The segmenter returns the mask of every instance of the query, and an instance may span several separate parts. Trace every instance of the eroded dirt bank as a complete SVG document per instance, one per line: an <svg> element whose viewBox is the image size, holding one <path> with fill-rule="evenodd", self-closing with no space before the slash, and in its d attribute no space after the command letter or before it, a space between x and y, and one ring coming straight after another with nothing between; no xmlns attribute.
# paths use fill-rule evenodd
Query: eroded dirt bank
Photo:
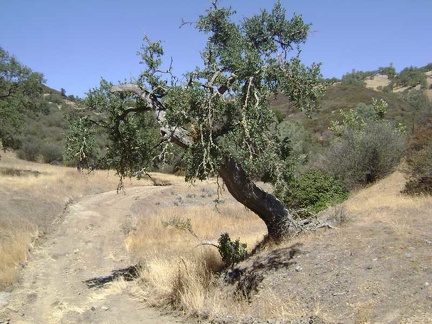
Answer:
<svg viewBox="0 0 432 324"><path fill-rule="evenodd" d="M129 188L126 195L118 194L114 191L86 197L69 207L57 228L42 245L35 249L26 267L23 271L22 278L13 291L7 295L7 304L0 308L0 323L150 323L177 323L181 321L172 317L164 316L157 310L145 308L137 298L124 292L128 283L115 281L99 287L89 288L84 281L110 275L113 270L126 268L132 265L124 245L125 229L128 225L128 215L134 201L167 189L163 187L138 187Z"/></svg>

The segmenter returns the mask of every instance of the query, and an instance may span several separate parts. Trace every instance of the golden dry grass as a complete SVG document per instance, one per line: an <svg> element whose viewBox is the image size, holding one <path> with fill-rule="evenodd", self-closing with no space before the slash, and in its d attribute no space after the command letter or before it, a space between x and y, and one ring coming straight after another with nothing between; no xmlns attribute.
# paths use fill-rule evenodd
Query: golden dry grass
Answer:
<svg viewBox="0 0 432 324"><path fill-rule="evenodd" d="M32 242L37 235L37 227L29 225L25 226L16 224L7 220L0 220L0 289L3 287L12 283L17 279L17 273L16 269L25 263L29 250L32 246Z"/></svg>
<svg viewBox="0 0 432 324"><path fill-rule="evenodd" d="M87 195L117 189L118 179L113 172L97 171L90 173L78 173L76 169L29 162L17 159L11 152L2 153L2 158L0 166L0 193L2 197L0 204L0 290L17 280L18 271L26 261L34 242L38 239L40 234L47 232L68 203ZM151 185L152 181L146 180L135 182L126 181L128 185Z"/></svg>
<svg viewBox="0 0 432 324"><path fill-rule="evenodd" d="M259 218L231 198L216 206L214 204L198 206L194 205L177 207L162 207L140 219L135 231L131 232L125 241L127 247L130 253L140 260L143 265L141 276L144 288L139 295L148 305L159 306L172 305L188 314L209 317L217 316L226 311L226 307L232 305L233 300L227 302L227 294L220 294L217 283L217 273L223 266L222 260L215 246L201 244L210 242L215 244L222 233L228 232L233 240L239 238L241 242L247 243L249 250L255 246L263 237L266 231L264 224ZM177 183L176 193L186 193L191 189L187 184ZM198 188L209 184L197 184ZM237 311L246 311L242 307Z"/></svg>
<svg viewBox="0 0 432 324"><path fill-rule="evenodd" d="M428 218L425 218L425 213L430 207L432 200L431 196L420 196L414 197L401 194L405 181L402 173L396 172L367 190L363 190L354 195L346 204L346 212L353 215L360 214L363 216L356 221L361 223L370 224L375 222L383 224L393 232L394 236L408 240L416 240L424 230L424 226L428 226Z"/></svg>
<svg viewBox="0 0 432 324"><path fill-rule="evenodd" d="M390 81L387 75L377 75L371 78L367 78L365 79L366 87L371 88L375 90L378 90L379 87L385 87L389 85L390 83Z"/></svg>
<svg viewBox="0 0 432 324"><path fill-rule="evenodd" d="M151 305L161 306L172 305L188 314L212 318L229 317L247 321L248 317L287 322L307 316L318 316L323 319L333 320L333 315L325 307L321 308L319 298L315 305L307 305L288 291L282 294L270 287L266 287L253 297L253 303L234 293L235 287L225 287L220 285L214 271L221 267L221 261L215 248L210 246L197 246L201 240L216 240L222 232L228 232L233 239L238 237L251 248L263 237L265 230L261 221L237 203L229 202L218 206L219 212L212 206L188 206L163 208L141 219L135 231L131 232L126 242L129 251L143 262L144 266L141 276L144 287L138 295L146 302ZM407 218L407 211L424 211L431 199L406 197L400 194L404 181L402 173L395 173L386 179L371 187L353 194L352 198L344 205L344 212L348 218L347 223L365 227L377 222L388 228L394 235L405 240L413 240L418 233ZM366 248L375 238L366 239L361 231L348 234L343 230L333 230L331 239L340 243L341 247L350 245L356 249ZM370 303L355 301L351 306L358 323L363 323L374 316L374 307ZM277 247L282 248L299 242L305 245L329 240L327 231L320 233L309 233ZM186 230L171 226L163 227L174 217L178 221L190 219L191 228L199 240ZM376 281L372 284L366 281L358 286L359 293L366 294L380 287ZM187 184L182 188L177 190L187 192Z"/></svg>
<svg viewBox="0 0 432 324"><path fill-rule="evenodd" d="M338 304L333 305L321 297L327 289L322 281L329 280L342 276L344 268L358 272L349 277L353 280L352 298L342 306L350 309L352 322L361 323L372 322L387 306L367 296L391 295L385 274L390 271L396 276L405 278L399 263L404 262L407 266L421 261L426 264L431 257L424 248L430 238L430 215L431 197L408 197L400 194L404 181L402 173L395 173L372 186L354 193L344 205L347 222L338 229L305 234L277 247L280 251L300 242L313 257L302 256L300 260L304 270L298 272L291 270L288 283L286 277L276 285L264 285L248 300L235 292L236 286L226 287L218 276L223 263L215 246L200 244L204 242L216 243L221 233L228 232L231 238L246 242L249 250L262 239L266 229L261 220L226 194L220 198L224 202L216 206L212 201L216 196L217 186L214 180L191 187L181 177L159 174L152 175L159 181L172 184L171 189L163 192L164 198L173 200L179 195L183 197L196 195L197 202L201 191L206 204L159 204L158 197L149 197L143 203L142 215L134 215L134 223L125 239L126 246L133 258L140 261L143 267L140 284L120 282L113 283L111 288L119 292L129 292L149 305L160 306L172 305L186 314L210 319L228 318L246 322L251 318L271 321L288 322L315 315L329 322L340 322ZM73 169L28 163L6 156L2 162L2 166L38 171L41 175L24 177L0 176L0 191L9 199L15 195L25 198L52 201L61 206L72 199L93 193L115 189L118 180L113 173L97 172L89 175L79 174ZM24 263L33 241L38 235L39 228L27 210L17 208L14 215L1 215L0 266L0 285L13 281L16 276L15 269ZM380 260L386 260L380 265L383 269L382 277L364 278L366 261L378 266ZM322 259L329 265L327 280L312 272ZM128 183L128 185L154 185L150 180ZM415 245L419 259L407 256ZM210 184L214 190L212 198L204 197ZM414 267L410 276L420 273ZM408 322L416 316L403 318ZM267 273L269 277L275 276L275 272ZM71 306L60 305L59 310ZM335 294L338 299L347 296ZM294 290L306 289L302 293ZM344 255L350 255L350 262ZM290 271L289 266L282 271ZM371 258L378 255L377 261ZM263 253L272 251L271 247Z"/></svg>

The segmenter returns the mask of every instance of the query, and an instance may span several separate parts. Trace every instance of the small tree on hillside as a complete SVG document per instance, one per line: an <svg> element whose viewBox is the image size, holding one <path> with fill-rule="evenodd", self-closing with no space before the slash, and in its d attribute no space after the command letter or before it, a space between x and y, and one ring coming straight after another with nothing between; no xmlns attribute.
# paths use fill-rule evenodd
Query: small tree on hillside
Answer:
<svg viewBox="0 0 432 324"><path fill-rule="evenodd" d="M411 87L409 88L415 87L418 85L420 85L422 89L426 89L427 85L427 81L426 83L427 78L424 72L420 69L419 69L412 66L406 68L401 71L397 78L397 84L404 87Z"/></svg>
<svg viewBox="0 0 432 324"><path fill-rule="evenodd" d="M204 179L212 175L220 176L229 191L238 201L257 214L267 225L269 238L279 240L290 232L292 217L279 199L257 187L252 180L266 173L280 191L289 184L285 181L286 164L282 159L284 146L272 130L275 125L275 115L268 105L268 98L270 94L283 93L300 109L310 115L317 107L315 102L323 93L319 65L305 66L300 63L300 45L306 41L310 26L304 23L300 16L286 17L286 13L279 1L270 12L264 10L259 14L243 19L238 23L233 21L234 10L219 7L217 1L213 1L212 6L192 25L199 31L208 35L207 45L202 52L203 65L188 73L184 81L171 75L171 67L162 68L164 52L160 42L152 42L145 36L141 56L145 69L136 82L111 86L105 81L100 88L89 92L85 104L92 120L92 125L108 132L111 144L109 148L111 167L115 168L121 177L129 175L150 161L148 157L156 152L140 147L144 144L139 135L143 127L139 121L140 115L152 112L159 125L162 149L159 158L166 156L174 143L186 151L186 180Z"/></svg>
<svg viewBox="0 0 432 324"><path fill-rule="evenodd" d="M352 189L375 182L392 172L398 165L405 152L406 144L406 138L405 129L402 125L394 126L389 121L384 119L387 111L388 104L383 100L377 100L373 99L372 105L359 104L355 110L341 111L342 121L338 122L334 121L330 128L336 136L322 158L320 168L327 172L344 183L347 188Z"/></svg>
<svg viewBox="0 0 432 324"><path fill-rule="evenodd" d="M37 112L48 109L48 105L43 99L43 88L42 86L45 81L42 74L34 72L29 68L21 64L15 57L10 55L7 51L0 47L0 139L3 149L17 148L20 143L18 136L24 122L24 113L30 111Z"/></svg>
<svg viewBox="0 0 432 324"><path fill-rule="evenodd" d="M389 79L393 81L396 78L397 74L396 70L393 65L394 64L390 63L390 66L386 67L380 67L378 71L379 71L379 73L383 75L387 75Z"/></svg>

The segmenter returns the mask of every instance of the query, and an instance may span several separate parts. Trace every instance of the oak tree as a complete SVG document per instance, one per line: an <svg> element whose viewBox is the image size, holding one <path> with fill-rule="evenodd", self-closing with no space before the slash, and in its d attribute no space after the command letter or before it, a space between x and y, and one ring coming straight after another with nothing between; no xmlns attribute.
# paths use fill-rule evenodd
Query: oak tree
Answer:
<svg viewBox="0 0 432 324"><path fill-rule="evenodd" d="M284 194L289 185L289 168L283 156L287 154L283 139L279 139L274 130L276 119L275 114L269 107L269 97L273 95L284 95L301 110L308 114L317 109L317 101L323 93L319 63L308 67L302 64L300 58L300 46L306 41L310 28L298 14L289 19L281 3L277 2L271 11L263 10L258 14L239 20L235 19L235 10L218 6L218 1L213 1L211 7L193 23L187 23L208 36L206 45L201 54L203 64L180 78L173 75L171 67L174 61L164 66L164 51L160 41L153 42L145 35L141 56L144 70L135 82L113 85L103 80L101 87L90 91L85 100L87 115L82 117L86 125L77 137L89 138L96 128L106 132L110 140L107 149L111 164L121 176L129 176L149 163L156 157L163 158L168 155L173 144L185 150L186 179L192 181L217 175L235 199L257 214L266 223L269 238L277 241L285 237L292 229L293 220L291 214L277 197ZM146 141L152 128L147 118L150 113L159 126L161 150L156 150ZM261 189L253 181L264 174L273 182L275 189L273 195ZM74 141L75 153L84 147ZM87 152L81 150L80 157Z"/></svg>
<svg viewBox="0 0 432 324"><path fill-rule="evenodd" d="M43 100L43 84L45 81L41 73L34 72L29 68L19 62L16 58L0 47L0 140L3 150L20 147L19 135L23 125L25 114L31 112L37 112L44 111L49 108L47 102Z"/></svg>

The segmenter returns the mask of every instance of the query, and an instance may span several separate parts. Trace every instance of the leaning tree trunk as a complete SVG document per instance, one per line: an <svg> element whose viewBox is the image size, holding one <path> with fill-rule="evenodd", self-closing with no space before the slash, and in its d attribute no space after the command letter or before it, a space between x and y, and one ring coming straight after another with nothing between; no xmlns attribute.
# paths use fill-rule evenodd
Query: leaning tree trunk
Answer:
<svg viewBox="0 0 432 324"><path fill-rule="evenodd" d="M238 201L246 207L255 213L263 220L267 227L268 231L268 238L274 241L281 241L292 229L292 218L289 212L279 200L274 196L257 187L249 178L244 170L239 163L229 156L225 156L222 165L220 166L219 173L231 195ZM147 103L145 107L126 110L119 118L124 118L130 113L137 113L145 111L153 111L160 126L161 133L167 138L171 138L177 145L185 149L189 147L193 144L193 140L185 129L181 128L176 128L172 129L166 126L164 121L165 109L162 104L147 91L134 84L124 84L111 87L111 92L132 92L139 96L143 101Z"/></svg>
<svg viewBox="0 0 432 324"><path fill-rule="evenodd" d="M269 240L280 241L289 233L291 216L289 212L279 200L274 196L257 187L254 183L246 174L240 164L230 157L226 156L219 170L219 174L223 180L228 190L232 196L246 207L255 213L263 220L267 227Z"/></svg>

